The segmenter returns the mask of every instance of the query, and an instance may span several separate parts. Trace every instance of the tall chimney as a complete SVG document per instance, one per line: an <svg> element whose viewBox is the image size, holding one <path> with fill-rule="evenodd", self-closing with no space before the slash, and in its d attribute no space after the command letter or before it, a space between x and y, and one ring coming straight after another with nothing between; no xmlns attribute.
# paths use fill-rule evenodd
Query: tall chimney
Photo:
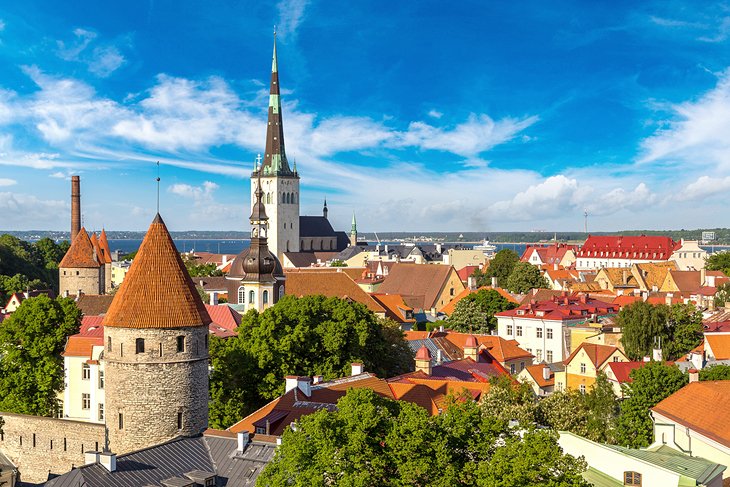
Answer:
<svg viewBox="0 0 730 487"><path fill-rule="evenodd" d="M72 176L71 183L72 187L71 198L71 238L70 242L74 241L81 228L80 192L80 176Z"/></svg>

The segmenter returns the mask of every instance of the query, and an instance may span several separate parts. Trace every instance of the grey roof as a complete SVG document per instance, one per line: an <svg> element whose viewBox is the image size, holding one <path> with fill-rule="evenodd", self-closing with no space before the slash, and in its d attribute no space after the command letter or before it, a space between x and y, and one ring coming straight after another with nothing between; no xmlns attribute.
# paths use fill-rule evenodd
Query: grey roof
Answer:
<svg viewBox="0 0 730 487"><path fill-rule="evenodd" d="M656 449L650 450L646 450L632 449L614 445L606 445L607 447L633 457L664 468L695 480L700 484L703 485L712 480L722 473L726 468L725 466L712 462L700 457L691 457L667 446L663 445Z"/></svg>
<svg viewBox="0 0 730 487"><path fill-rule="evenodd" d="M201 286L206 292L211 291L227 291L227 278L224 276L215 276L213 277L192 277L191 279L196 286Z"/></svg>
<svg viewBox="0 0 730 487"><path fill-rule="evenodd" d="M300 237L332 237L336 236L336 233L332 227L328 219L322 216L299 216L300 233Z"/></svg>
<svg viewBox="0 0 730 487"><path fill-rule="evenodd" d="M243 452L237 452L237 438L220 437L207 435L189 438L180 438L142 450L117 457L117 470L111 474L100 464L86 465L75 469L46 483L46 487L96 487L163 486L174 478L185 478L194 471L213 472L217 475L216 486L253 486L259 473L274 456L275 444L256 442L251 442Z"/></svg>

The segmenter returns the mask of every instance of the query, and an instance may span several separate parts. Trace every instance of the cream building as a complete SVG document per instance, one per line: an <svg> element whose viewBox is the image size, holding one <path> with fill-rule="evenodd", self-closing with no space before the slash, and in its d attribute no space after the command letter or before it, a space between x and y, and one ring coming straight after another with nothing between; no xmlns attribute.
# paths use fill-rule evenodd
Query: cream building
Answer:
<svg viewBox="0 0 730 487"><path fill-rule="evenodd" d="M672 260L676 262L680 270L697 270L704 269L706 260L708 255L706 251L700 247L698 241L681 240L679 246L675 249L670 258Z"/></svg>
<svg viewBox="0 0 730 487"><path fill-rule="evenodd" d="M621 350L613 346L583 343L565 360L565 370L555 373L555 390L578 390L584 393L590 390L593 386L599 373L603 371L612 362L628 362L628 359Z"/></svg>
<svg viewBox="0 0 730 487"><path fill-rule="evenodd" d="M103 423L105 419L105 385L104 364L102 359L103 349L103 326L82 326L82 332L69 337L64 353L64 390L59 394L59 398L62 402L62 418L67 419Z"/></svg>

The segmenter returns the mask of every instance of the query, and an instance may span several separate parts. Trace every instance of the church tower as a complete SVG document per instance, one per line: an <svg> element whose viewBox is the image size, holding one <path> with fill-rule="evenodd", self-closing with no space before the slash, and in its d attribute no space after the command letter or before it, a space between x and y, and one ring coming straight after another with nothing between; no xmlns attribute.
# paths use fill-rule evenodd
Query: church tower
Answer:
<svg viewBox="0 0 730 487"><path fill-rule="evenodd" d="M356 219L354 211L353 213L350 235L349 238L350 242L350 246L356 246L357 244L358 236Z"/></svg>
<svg viewBox="0 0 730 487"><path fill-rule="evenodd" d="M202 433L208 426L208 338L210 318L159 213L150 226L135 258L104 319L106 423L111 450L119 454L140 449L169 440L177 436L194 436Z"/></svg>
<svg viewBox="0 0 730 487"><path fill-rule="evenodd" d="M276 34L274 34L274 43L265 151L263 162L255 167L251 179L251 202L252 208L256 203L256 192L258 188L258 178L261 177L262 203L269 218L269 247L281 263L284 252L300 252L299 209L300 202L299 179L295 164L293 171L289 166L285 151L284 136L282 120L276 44Z"/></svg>
<svg viewBox="0 0 730 487"><path fill-rule="evenodd" d="M258 176L256 189L254 193L255 199L250 217L251 231L251 243L249 248L242 251L232 262L230 271L226 277L228 290L229 302L244 306L246 311L250 309L255 309L260 312L273 305L284 295L285 277L280 262L268 247L267 235L269 228L269 220L263 202L264 192L261 188L262 176Z"/></svg>

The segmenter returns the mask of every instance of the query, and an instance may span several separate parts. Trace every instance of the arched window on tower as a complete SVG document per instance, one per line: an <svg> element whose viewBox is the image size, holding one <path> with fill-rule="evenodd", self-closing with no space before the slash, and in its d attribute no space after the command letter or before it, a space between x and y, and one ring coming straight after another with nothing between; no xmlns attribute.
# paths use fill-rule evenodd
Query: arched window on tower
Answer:
<svg viewBox="0 0 730 487"><path fill-rule="evenodd" d="M262 301L264 305L268 304L269 298L269 294L268 290L264 290L262 296Z"/></svg>
<svg viewBox="0 0 730 487"><path fill-rule="evenodd" d="M292 204L296 204L296 193L292 193Z"/></svg>
<svg viewBox="0 0 730 487"><path fill-rule="evenodd" d="M271 193L267 193L266 198L266 203L269 204L271 203Z"/></svg>
<svg viewBox="0 0 730 487"><path fill-rule="evenodd" d="M252 304L254 303L255 297L255 292L252 290L250 290L249 293L249 303Z"/></svg>
<svg viewBox="0 0 730 487"><path fill-rule="evenodd" d="M241 285L238 289L238 304L245 304L245 288L242 286Z"/></svg>
<svg viewBox="0 0 730 487"><path fill-rule="evenodd" d="M142 338L137 338L135 342L136 347L135 349L135 353L138 354L144 353L144 339Z"/></svg>

